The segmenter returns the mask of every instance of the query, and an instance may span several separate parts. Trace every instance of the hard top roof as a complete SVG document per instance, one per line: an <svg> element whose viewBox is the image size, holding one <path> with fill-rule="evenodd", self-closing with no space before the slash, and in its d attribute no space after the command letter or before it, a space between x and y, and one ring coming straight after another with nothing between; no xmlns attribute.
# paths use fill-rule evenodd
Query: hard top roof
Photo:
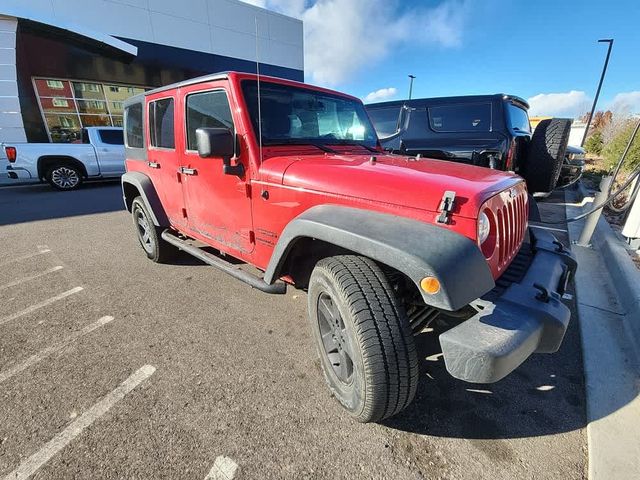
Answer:
<svg viewBox="0 0 640 480"><path fill-rule="evenodd" d="M522 105L528 109L529 105L525 100L518 96L499 93L494 94L457 96L445 97L429 97L417 99L405 100L397 100L385 102L379 102L366 104L366 108L375 107L400 106L404 105L415 108L432 105L455 103L465 103L491 101L496 99L510 101Z"/></svg>

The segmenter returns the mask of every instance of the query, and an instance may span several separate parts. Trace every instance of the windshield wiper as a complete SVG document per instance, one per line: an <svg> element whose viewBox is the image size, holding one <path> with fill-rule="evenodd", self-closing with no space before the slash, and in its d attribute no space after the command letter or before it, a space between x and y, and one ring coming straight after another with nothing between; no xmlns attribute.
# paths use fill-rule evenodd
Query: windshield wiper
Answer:
<svg viewBox="0 0 640 480"><path fill-rule="evenodd" d="M288 139L279 140L266 143L265 145L308 145L313 146L323 151L328 153L337 154L337 151L323 144L311 141L304 140Z"/></svg>
<svg viewBox="0 0 640 480"><path fill-rule="evenodd" d="M356 146L358 146L364 148L369 151L373 153L381 153L381 152L373 147L371 147L367 145L356 141L346 140L340 140L336 142L332 142L332 145Z"/></svg>

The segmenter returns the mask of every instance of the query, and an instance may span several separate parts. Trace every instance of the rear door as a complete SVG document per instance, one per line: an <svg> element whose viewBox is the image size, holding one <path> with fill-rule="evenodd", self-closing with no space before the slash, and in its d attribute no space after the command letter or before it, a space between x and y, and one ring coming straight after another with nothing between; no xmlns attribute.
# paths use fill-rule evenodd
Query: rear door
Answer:
<svg viewBox="0 0 640 480"><path fill-rule="evenodd" d="M189 228L195 237L225 251L236 251L239 258L253 251L254 242L252 229L251 204L246 181L248 173L243 178L223 173L223 158L202 158L198 155L195 132L200 127L217 127L228 128L235 133L235 129L230 102L231 95L227 81L215 81L181 88L180 95L182 103L180 107L184 117L182 143L180 147L182 179L185 190L185 197ZM249 169L248 159L236 159L244 163L245 171Z"/></svg>
<svg viewBox="0 0 640 480"><path fill-rule="evenodd" d="M147 147L147 169L161 200L172 225L182 228L186 227L186 216L183 189L178 171L180 159L176 149L176 137L175 133L176 117L176 101L175 92L162 92L147 97L146 106L147 127L146 131Z"/></svg>
<svg viewBox="0 0 640 480"><path fill-rule="evenodd" d="M95 148L102 176L109 177L122 175L125 171L125 157L123 131L120 129L97 129L93 131L92 142Z"/></svg>

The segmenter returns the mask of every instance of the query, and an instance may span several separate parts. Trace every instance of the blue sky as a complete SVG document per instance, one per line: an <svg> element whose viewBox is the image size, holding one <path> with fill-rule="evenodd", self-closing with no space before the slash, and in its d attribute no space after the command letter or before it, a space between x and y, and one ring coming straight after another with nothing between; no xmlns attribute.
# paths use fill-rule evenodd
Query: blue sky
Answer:
<svg viewBox="0 0 640 480"><path fill-rule="evenodd" d="M314 0L246 0L255 4L301 18L305 26L305 66L306 80L353 94L364 99L368 97L381 100L406 98L408 88L408 73L415 74L414 97L506 92L530 99L533 114L576 115L587 110L593 97L606 52L606 45L597 43L598 38L615 38L615 43L599 105L640 113L640 0L535 0L526 2L514 0Z"/></svg>

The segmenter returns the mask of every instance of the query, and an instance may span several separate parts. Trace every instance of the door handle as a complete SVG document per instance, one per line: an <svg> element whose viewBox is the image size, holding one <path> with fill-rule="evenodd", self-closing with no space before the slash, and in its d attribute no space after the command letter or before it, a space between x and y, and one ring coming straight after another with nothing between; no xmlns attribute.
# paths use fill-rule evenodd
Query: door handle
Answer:
<svg viewBox="0 0 640 480"><path fill-rule="evenodd" d="M197 175L197 170L192 168L180 167L179 172L185 175Z"/></svg>
<svg viewBox="0 0 640 480"><path fill-rule="evenodd" d="M150 168L152 168L156 169L160 168L160 164L156 162L150 161L147 162L147 163Z"/></svg>

